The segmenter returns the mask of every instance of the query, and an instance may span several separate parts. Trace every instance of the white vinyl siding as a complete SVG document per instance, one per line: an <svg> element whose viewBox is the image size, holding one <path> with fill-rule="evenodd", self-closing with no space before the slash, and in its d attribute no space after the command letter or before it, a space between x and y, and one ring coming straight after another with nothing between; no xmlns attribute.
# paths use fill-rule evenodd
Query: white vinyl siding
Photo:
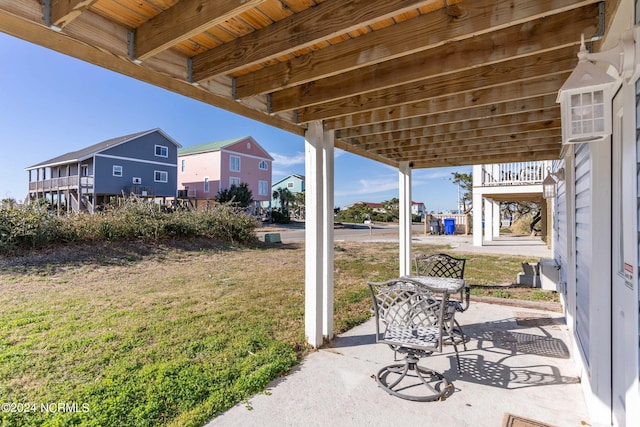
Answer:
<svg viewBox="0 0 640 427"><path fill-rule="evenodd" d="M589 350L590 346L589 325L590 301L590 271L592 263L591 242L591 162L589 144L581 144L576 146L575 161L575 238L576 260L576 334L587 364L589 364Z"/></svg>
<svg viewBox="0 0 640 427"><path fill-rule="evenodd" d="M156 170L155 172L154 170L154 181L157 182L167 183L168 181L168 172L166 171L160 171Z"/></svg>
<svg viewBox="0 0 640 427"><path fill-rule="evenodd" d="M636 142L637 174L637 180L636 178L637 185L636 189L637 193L637 197L636 201L637 205L637 215L636 219L637 223L638 248L637 253L638 259L635 267L637 272L640 267L640 120L636 120L636 132L637 138ZM640 117L640 81L636 83L636 117ZM638 331L639 355L640 353L640 326ZM640 379L640 356L638 359L638 374ZM637 274L638 280L637 289L640 289L640 274ZM636 23L640 18L638 12L636 12ZM640 292L637 297L640 299ZM640 300L639 305L640 307Z"/></svg>
<svg viewBox="0 0 640 427"><path fill-rule="evenodd" d="M267 195L268 193L268 182L266 181L259 181L259 192L258 190L259 195Z"/></svg>
<svg viewBox="0 0 640 427"><path fill-rule="evenodd" d="M230 157L230 161L229 170L233 172L240 172L241 169L240 158L241 157L232 155Z"/></svg>
<svg viewBox="0 0 640 427"><path fill-rule="evenodd" d="M160 145L155 145L155 156L167 158L168 156L168 147Z"/></svg>
<svg viewBox="0 0 640 427"><path fill-rule="evenodd" d="M568 250L566 237L568 228L567 217L567 187L564 180L559 180L557 187L557 196L555 199L555 212L553 216L554 250L554 257L560 265L564 265L566 260L565 254L568 254ZM567 268L560 268L559 275L559 283L568 284ZM563 287L562 292L567 302L567 286Z"/></svg>
<svg viewBox="0 0 640 427"><path fill-rule="evenodd" d="M113 171L112 173L114 177L122 177L123 175L123 167L120 165L113 165Z"/></svg>

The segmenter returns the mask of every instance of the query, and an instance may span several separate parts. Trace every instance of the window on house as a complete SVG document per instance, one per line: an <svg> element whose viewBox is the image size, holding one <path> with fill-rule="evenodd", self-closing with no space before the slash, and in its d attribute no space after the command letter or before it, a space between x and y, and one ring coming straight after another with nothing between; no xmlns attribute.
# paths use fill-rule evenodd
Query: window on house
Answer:
<svg viewBox="0 0 640 427"><path fill-rule="evenodd" d="M113 165L113 176L118 177L122 177L123 175L123 167L119 165Z"/></svg>
<svg viewBox="0 0 640 427"><path fill-rule="evenodd" d="M155 145L155 155L159 157L168 157L168 147L159 145Z"/></svg>
<svg viewBox="0 0 640 427"><path fill-rule="evenodd" d="M288 184L287 182L287 188L292 188L294 187L294 183L293 182L289 182Z"/></svg>
<svg viewBox="0 0 640 427"><path fill-rule="evenodd" d="M259 181L259 195L267 195L268 193L268 182L266 181Z"/></svg>
<svg viewBox="0 0 640 427"><path fill-rule="evenodd" d="M168 182L168 172L166 171L160 171L156 170L155 172L154 170L154 181L156 182L160 182L164 183Z"/></svg>
<svg viewBox="0 0 640 427"><path fill-rule="evenodd" d="M186 168L186 161L187 160L183 159L181 161L181 172L185 172Z"/></svg>
<svg viewBox="0 0 640 427"><path fill-rule="evenodd" d="M209 179L210 178L206 177L204 179L204 191L205 193L209 193L210 189L210 184Z"/></svg>
<svg viewBox="0 0 640 427"><path fill-rule="evenodd" d="M234 185L239 186L240 186L241 181L239 177L230 177L229 180L230 187Z"/></svg>
<svg viewBox="0 0 640 427"><path fill-rule="evenodd" d="M230 171L236 172L240 172L240 157L238 156L232 156L234 155L230 156Z"/></svg>
<svg viewBox="0 0 640 427"><path fill-rule="evenodd" d="M259 162L259 169L262 170L266 170L268 169L268 165L266 161L263 160Z"/></svg>

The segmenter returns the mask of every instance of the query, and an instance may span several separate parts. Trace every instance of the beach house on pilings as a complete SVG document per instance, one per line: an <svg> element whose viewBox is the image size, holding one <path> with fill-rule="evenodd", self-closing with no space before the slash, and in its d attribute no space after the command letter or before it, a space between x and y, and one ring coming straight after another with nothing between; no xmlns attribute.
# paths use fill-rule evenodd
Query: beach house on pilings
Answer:
<svg viewBox="0 0 640 427"><path fill-rule="evenodd" d="M177 150L182 146L160 129L153 129L111 139L50 159L27 168L29 183L28 200L45 199L57 208L69 212L86 211L92 213L100 207L113 202L118 198L133 196L162 200L176 197L177 185Z"/></svg>

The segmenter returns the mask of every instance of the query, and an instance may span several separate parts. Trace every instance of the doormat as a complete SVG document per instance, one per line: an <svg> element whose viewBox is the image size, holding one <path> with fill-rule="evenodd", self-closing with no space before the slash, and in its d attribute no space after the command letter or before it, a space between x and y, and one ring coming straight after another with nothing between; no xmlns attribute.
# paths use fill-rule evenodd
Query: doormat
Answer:
<svg viewBox="0 0 640 427"><path fill-rule="evenodd" d="M553 425L529 419L514 415L515 414L505 413L504 415L502 427L555 427Z"/></svg>
<svg viewBox="0 0 640 427"><path fill-rule="evenodd" d="M545 314L531 313L527 313L517 312L515 314L516 318L516 322L519 326L528 327L541 327L545 326L554 329L559 329L559 327L555 320L551 317Z"/></svg>

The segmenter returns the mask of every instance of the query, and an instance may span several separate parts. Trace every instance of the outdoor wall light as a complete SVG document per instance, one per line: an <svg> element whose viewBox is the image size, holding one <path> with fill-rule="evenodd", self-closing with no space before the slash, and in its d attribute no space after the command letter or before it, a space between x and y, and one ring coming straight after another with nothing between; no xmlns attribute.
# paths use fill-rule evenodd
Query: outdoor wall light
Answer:
<svg viewBox="0 0 640 427"><path fill-rule="evenodd" d="M612 107L611 102L623 79L629 81L639 75L636 69L635 58L640 57L636 51L635 35L640 33L637 27L623 33L618 44L612 49L596 53L588 53L582 36L581 49L578 53L579 62L574 70L560 89L558 94L557 101L561 106L563 144L601 141L612 133ZM611 74L598 67L591 61L603 61L611 65L609 70Z"/></svg>
<svg viewBox="0 0 640 427"><path fill-rule="evenodd" d="M553 173L549 169L546 177L543 181L543 198L548 199L556 197L557 193L557 183L564 180L564 168L560 168L557 172Z"/></svg>

